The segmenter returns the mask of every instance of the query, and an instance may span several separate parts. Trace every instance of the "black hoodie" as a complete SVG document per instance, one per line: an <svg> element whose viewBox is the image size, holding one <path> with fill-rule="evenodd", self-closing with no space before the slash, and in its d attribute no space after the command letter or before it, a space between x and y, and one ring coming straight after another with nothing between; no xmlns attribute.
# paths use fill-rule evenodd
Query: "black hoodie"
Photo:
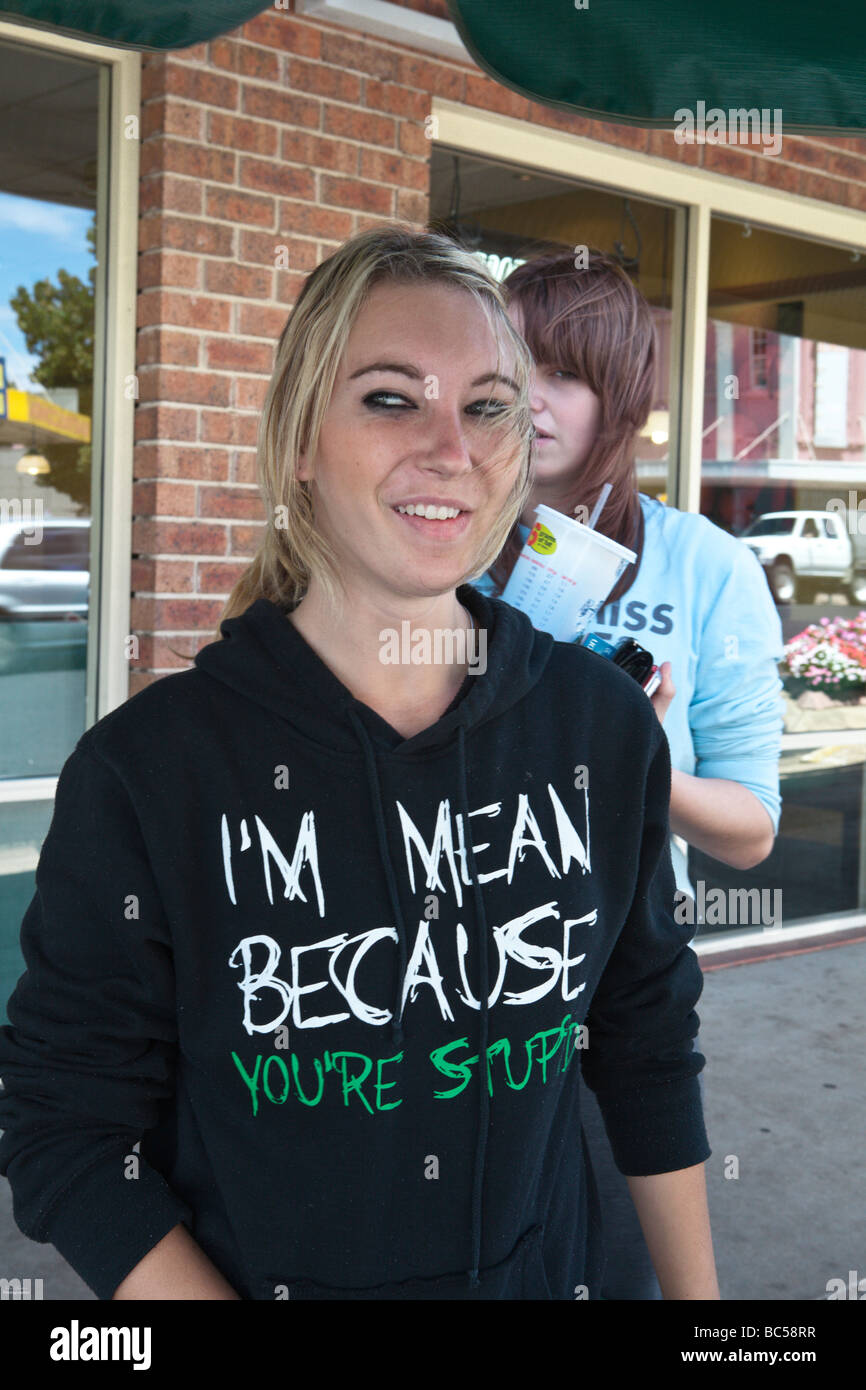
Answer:
<svg viewBox="0 0 866 1390"><path fill-rule="evenodd" d="M194 668L159 679L87 730L64 765L20 940L27 968L13 993L0 1037L0 1169L11 1181L16 1223L31 1240L51 1242L101 1299L109 1299L126 1274L180 1221L243 1298L568 1299L597 1296L601 1264L595 1187L585 1167L579 1116L579 1069L598 1097L619 1169L631 1175L688 1168L708 1157L693 1044L702 976L685 927L673 921L675 887L668 845L670 765L667 741L649 702L634 680L596 654L535 631L524 614L465 585L457 592L487 638L487 662L434 725L407 739L350 694L273 602L260 598L197 655Z"/></svg>

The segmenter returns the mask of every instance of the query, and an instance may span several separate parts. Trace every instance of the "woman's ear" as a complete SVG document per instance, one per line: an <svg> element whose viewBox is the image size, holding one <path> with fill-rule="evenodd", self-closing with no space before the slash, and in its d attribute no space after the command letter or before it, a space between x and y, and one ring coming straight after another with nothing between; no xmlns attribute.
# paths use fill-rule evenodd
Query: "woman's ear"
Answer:
<svg viewBox="0 0 866 1390"><path fill-rule="evenodd" d="M311 481L313 476L313 472L306 453L300 453L297 457L295 475L298 481Z"/></svg>

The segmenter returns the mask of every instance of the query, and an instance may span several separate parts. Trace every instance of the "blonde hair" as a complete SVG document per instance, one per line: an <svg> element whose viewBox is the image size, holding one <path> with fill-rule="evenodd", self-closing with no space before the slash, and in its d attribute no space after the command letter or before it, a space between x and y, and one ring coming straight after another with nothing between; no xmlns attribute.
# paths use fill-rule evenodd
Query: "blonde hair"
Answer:
<svg viewBox="0 0 866 1390"><path fill-rule="evenodd" d="M371 289L380 283L421 284L438 283L460 288L473 296L486 317L497 344L497 371L501 360L501 331L513 354L517 395L497 409L495 429L504 428L503 446L494 453L490 467L511 466L518 456L521 464L507 501L464 583L486 571L499 552L529 496L532 425L528 394L533 359L509 318L502 289L478 259L442 234L416 231L405 225L391 224L362 232L346 242L307 277L278 342L275 364L259 424L257 469L267 522L257 553L233 587L218 623L241 612L262 596L285 608L300 602L315 575L329 601L338 608L342 586L333 551L315 525L310 484L296 477L299 454L313 455L352 327Z"/></svg>

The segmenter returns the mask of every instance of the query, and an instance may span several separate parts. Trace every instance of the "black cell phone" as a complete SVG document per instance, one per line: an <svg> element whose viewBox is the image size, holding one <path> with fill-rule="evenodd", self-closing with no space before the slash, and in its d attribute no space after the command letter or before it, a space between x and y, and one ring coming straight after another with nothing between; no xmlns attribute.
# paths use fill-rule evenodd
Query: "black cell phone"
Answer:
<svg viewBox="0 0 866 1390"><path fill-rule="evenodd" d="M616 646L611 659L635 679L650 697L661 683L661 675L653 659L652 653L630 638L623 638Z"/></svg>
<svg viewBox="0 0 866 1390"><path fill-rule="evenodd" d="M582 645L619 665L641 685L647 695L652 697L663 680L658 666L654 663L652 654L632 639L623 637L618 644L613 645L606 639L595 633L589 633L574 639Z"/></svg>
<svg viewBox="0 0 866 1390"><path fill-rule="evenodd" d="M654 663L652 654L631 638L623 638L616 646L611 659L641 684L650 673Z"/></svg>

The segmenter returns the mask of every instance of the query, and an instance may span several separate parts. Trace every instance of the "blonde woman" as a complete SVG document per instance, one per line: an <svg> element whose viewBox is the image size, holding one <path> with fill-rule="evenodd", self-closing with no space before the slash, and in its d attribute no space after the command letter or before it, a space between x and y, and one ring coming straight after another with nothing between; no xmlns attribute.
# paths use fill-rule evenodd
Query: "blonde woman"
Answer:
<svg viewBox="0 0 866 1390"><path fill-rule="evenodd" d="M0 1043L0 1159L24 1234L53 1243L102 1299L569 1299L599 1296L596 1196L584 1177L577 1079L581 1070L603 1107L668 1299L718 1298L703 1179L707 1147L693 1046L701 972L673 915L674 883L666 840L670 769L666 741L648 701L628 677L591 653L554 642L507 605L485 599L466 582L491 564L528 497L530 358L488 273L445 238L392 225L356 236L309 275L280 340L259 436L260 479L267 521L259 551L232 593L216 640L199 651L194 668L158 680L87 730L64 766L21 942L28 968L14 992Z"/></svg>

